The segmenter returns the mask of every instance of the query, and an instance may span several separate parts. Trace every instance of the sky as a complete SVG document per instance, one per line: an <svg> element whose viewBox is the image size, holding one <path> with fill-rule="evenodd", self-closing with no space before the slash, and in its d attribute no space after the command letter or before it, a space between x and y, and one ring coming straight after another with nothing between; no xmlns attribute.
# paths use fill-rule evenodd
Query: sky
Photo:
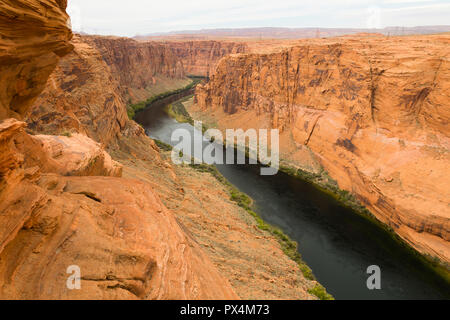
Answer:
<svg viewBox="0 0 450 320"><path fill-rule="evenodd" d="M70 0L67 11L71 17L73 31L105 35L131 36L174 31L222 28L271 27L282 27L381 28L389 26L402 26L406 27L432 25L450 25L450 0L287 0L262 1L254 0L98 0Z"/></svg>

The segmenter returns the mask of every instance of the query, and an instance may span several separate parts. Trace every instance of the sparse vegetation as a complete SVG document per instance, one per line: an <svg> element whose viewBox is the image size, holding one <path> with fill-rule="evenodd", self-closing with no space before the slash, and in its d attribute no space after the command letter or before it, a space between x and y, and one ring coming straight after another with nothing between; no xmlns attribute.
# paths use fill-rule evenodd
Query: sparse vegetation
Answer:
<svg viewBox="0 0 450 320"><path fill-rule="evenodd" d="M331 178L327 172L323 169L317 173L313 173L300 169L285 166L281 166L280 171L309 183L318 189L332 197L342 206L350 209L359 215L367 219L387 232L389 236L408 252L411 257L418 260L425 268L430 269L450 284L450 279L449 266L438 259L427 256L420 253L408 244L396 234L392 228L376 219L374 215L349 191L340 189L337 182ZM293 241L279 229L266 223L257 213L252 210L252 200L245 194L241 192L227 181L220 173L215 166L203 165L190 165L195 169L202 172L207 172L213 175L219 181L227 187L230 195L230 199L246 210L249 214L253 216L259 229L269 232L276 237L282 248L285 254L297 263L306 279L315 280L314 276L311 270L303 261L301 256L298 251L297 243ZM188 97L176 102L169 107L169 115L173 117L178 121L193 124L193 121L182 103L192 97ZM316 296L320 299L325 300L333 299L319 283L313 288L308 291ZM202 130L204 132L208 129L204 124ZM248 146L244 152L249 155Z"/></svg>
<svg viewBox="0 0 450 320"><path fill-rule="evenodd" d="M194 75L187 75L187 77L194 81L196 81L200 82L207 79L208 78L204 76Z"/></svg>
<svg viewBox="0 0 450 320"><path fill-rule="evenodd" d="M278 241L284 253L296 263L306 279L315 280L315 278L312 271L302 259L301 255L298 251L298 244L287 236L282 230L267 223L252 209L252 199L247 195L239 190L234 186L219 172L215 166L203 164L191 164L190 166L196 170L202 172L206 172L211 174L221 183L226 187L230 195L230 200L234 202L248 212L255 220L259 229L266 231L273 235ZM310 293L315 295L321 300L324 296L328 300L333 299L319 283Z"/></svg>
<svg viewBox="0 0 450 320"><path fill-rule="evenodd" d="M200 78L197 78L191 77L192 81L191 83L186 86L182 88L166 92L153 96L146 100L135 104L129 104L127 107L127 111L128 117L133 120L137 112L144 109L149 105L157 101L168 97L172 95L178 94L191 89L193 88L204 79Z"/></svg>
<svg viewBox="0 0 450 320"><path fill-rule="evenodd" d="M319 284L318 284L313 288L308 290L309 293L314 295L320 299L321 300L334 300L334 299L331 295L327 293L324 287Z"/></svg>
<svg viewBox="0 0 450 320"><path fill-rule="evenodd" d="M156 139L154 139L154 140L156 144L161 150L166 151L170 151L174 148L172 146L161 141Z"/></svg>
<svg viewBox="0 0 450 320"><path fill-rule="evenodd" d="M193 95L189 95L189 96L183 98L173 103L166 106L165 110L168 115L173 118L178 122L183 123L188 123L192 125L194 125L194 121L186 110L183 104L183 103L187 101L193 97Z"/></svg>
<svg viewBox="0 0 450 320"><path fill-rule="evenodd" d="M425 269L429 270L448 283L450 283L450 266L437 258L433 258L429 255L425 255L419 252L404 240L389 226L380 221L349 191L340 189L336 181L330 178L327 172L323 170L318 174L307 172L303 170L284 166L280 166L280 171L309 183L318 189L335 199L340 205L349 209L385 231L389 237L405 250L410 257L421 264Z"/></svg>
<svg viewBox="0 0 450 320"><path fill-rule="evenodd" d="M194 121L190 115L187 111L183 103L187 101L193 97L193 95L189 95L189 96L183 98L165 107L165 110L168 115L173 118L178 122L183 123L188 123L193 126L194 126ZM208 128L203 122L202 124L202 133L204 134L208 129Z"/></svg>

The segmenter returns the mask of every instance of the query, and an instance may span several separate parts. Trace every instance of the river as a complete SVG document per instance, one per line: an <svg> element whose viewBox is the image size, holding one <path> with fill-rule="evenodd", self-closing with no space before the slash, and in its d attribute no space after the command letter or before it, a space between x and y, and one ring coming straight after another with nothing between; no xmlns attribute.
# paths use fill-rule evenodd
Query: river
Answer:
<svg viewBox="0 0 450 320"><path fill-rule="evenodd" d="M299 244L299 251L305 261L311 268L318 281L337 299L449 299L450 291L444 281L422 266L420 262L401 246L385 231L378 226L336 202L333 198L317 189L308 183L280 172L274 176L260 176L259 165L217 165L218 170L235 186L254 200L254 210L267 222L278 227ZM165 105L179 99L179 95L156 102L137 114L136 121L143 125L150 137L172 145L177 144L171 140L172 131L183 127L193 133L195 129L190 124L180 123L169 117L163 109ZM367 268L373 264L381 268L381 290L368 290L366 283L368 277Z"/></svg>

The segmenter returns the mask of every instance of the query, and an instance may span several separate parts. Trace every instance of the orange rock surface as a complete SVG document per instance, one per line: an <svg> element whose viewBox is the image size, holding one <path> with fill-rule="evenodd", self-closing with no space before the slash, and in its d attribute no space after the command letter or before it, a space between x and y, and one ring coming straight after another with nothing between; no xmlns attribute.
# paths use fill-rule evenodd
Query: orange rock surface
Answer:
<svg viewBox="0 0 450 320"><path fill-rule="evenodd" d="M317 172L323 167L342 189L351 191L379 219L391 227L404 239L420 251L440 259L446 263L450 262L450 184L448 178L450 174L450 126L450 74L449 51L450 37L446 35L389 38L380 36L339 38L322 40L303 40L300 45L272 53L235 55L222 59L209 83L198 87L196 92L197 106L192 109L195 115L216 124L221 128L251 128L272 127L281 129L281 156L285 164Z"/></svg>
<svg viewBox="0 0 450 320"><path fill-rule="evenodd" d="M126 98L131 98L133 101L138 102L146 99L153 94L145 95L145 90L157 84L161 77L172 79L185 79L185 70L181 60L170 47L164 46L163 44L150 42L142 43L131 39L125 38L93 36L83 36L82 41L88 44L99 52L103 60L109 67L114 79L117 79L121 95Z"/></svg>
<svg viewBox="0 0 450 320"><path fill-rule="evenodd" d="M0 86L0 255L0 299L236 299L240 298L295 299L315 299L307 290L316 284L305 279L297 265L284 254L279 243L268 233L257 229L254 220L242 209L228 199L227 191L212 177L193 173L187 168L177 170L161 157L158 147L145 134L144 130L126 116L126 103L147 98L152 94L186 84L183 65L170 48L161 45L118 38L76 36L70 44L71 34L65 23L65 1L11 1L3 1L1 7L15 12L9 16L0 14L0 48L16 46L12 26L21 18L21 38L30 35L32 47L23 46L23 59L10 60L9 52L0 51L0 74L3 79L20 80L27 84L5 89L3 80ZM79 266L81 273L81 290L70 290L66 284L68 277L67 268L74 265ZM230 213L225 219L204 209L213 206ZM228 225L234 224L236 229L230 239L229 229L216 228L219 219ZM33 34L33 20L42 21L42 32ZM187 195L185 189L196 185L201 186ZM55 67L42 94L34 101ZM215 246L222 248L223 253L218 256ZM74 46L74 51L58 61ZM28 123L10 117L25 119Z"/></svg>
<svg viewBox="0 0 450 320"><path fill-rule="evenodd" d="M215 69L220 59L230 54L243 53L249 51L245 42L221 41L212 41L176 41L160 42L165 46L173 50L175 55L181 60L186 74L207 77L215 72Z"/></svg>
<svg viewBox="0 0 450 320"><path fill-rule="evenodd" d="M0 47L8 49L0 54L2 79L20 79L25 85L17 85L13 91L2 81L0 139L0 297L6 299L137 299L233 299L238 297L228 282L219 273L198 245L182 229L173 215L161 202L149 184L136 180L120 178L121 168L97 143L85 136L32 136L25 131L25 122L4 118L13 115L22 116L39 93L58 60L58 56L70 50L70 31L66 26L65 1L7 1L2 3ZM67 268L74 264L81 268L81 290L71 290L66 286ZM14 52L14 37L17 33L11 25L20 27L22 36L36 48L26 46ZM153 159L158 160L157 148L153 147ZM136 129L125 133L143 133ZM2 12L12 12L8 16ZM32 32L37 25L37 33Z"/></svg>
<svg viewBox="0 0 450 320"><path fill-rule="evenodd" d="M0 119L11 117L19 118L23 115L39 93L43 90L48 77L56 65L60 57L69 52L73 48L69 41L73 35L67 23L68 19L65 9L67 4L67 0L47 0L33 1L17 0L0 2L0 84Z"/></svg>
<svg viewBox="0 0 450 320"><path fill-rule="evenodd" d="M85 137L29 136L23 129L25 124L9 118L0 124L2 182L0 186L0 297L10 299L206 299L214 298L231 299L237 298L229 284L218 272L195 242L187 236L175 219L148 184L136 180L112 177L110 175L120 175L121 171L111 170L111 159L93 155L94 164L66 153L75 152L82 153L82 157L89 157L90 152L86 150L99 148L95 142ZM66 287L67 269L71 264L81 268L81 290L70 290ZM62 156L56 158L58 151L48 149L55 139L65 143Z"/></svg>
<svg viewBox="0 0 450 320"><path fill-rule="evenodd" d="M55 71L51 75L43 93L39 97L27 115L27 122L32 130L49 134L62 134L66 132L76 132L84 134L106 145L112 141L125 128L128 121L126 106L130 101L142 101L155 94L173 89L190 82L184 75L182 64L168 49L156 44L141 44L131 39L83 36L76 35L73 40L74 51L61 59Z"/></svg>

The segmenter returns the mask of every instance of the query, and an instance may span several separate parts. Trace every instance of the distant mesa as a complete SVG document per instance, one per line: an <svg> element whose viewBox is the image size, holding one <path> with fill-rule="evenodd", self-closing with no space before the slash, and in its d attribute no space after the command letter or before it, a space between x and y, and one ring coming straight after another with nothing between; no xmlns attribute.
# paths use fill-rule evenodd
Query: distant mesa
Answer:
<svg viewBox="0 0 450 320"><path fill-rule="evenodd" d="M450 32L450 26L419 26L415 27L388 27L381 29L355 28L319 28L315 27L305 28L248 28L226 29L212 29L192 30L176 31L164 33L156 33L144 35L138 35L134 38L141 41L150 40L172 39L195 40L203 40L215 38L249 38L272 39L290 39L307 38L330 37L334 37L353 34L364 33L375 33L394 36L407 35L434 34L439 33Z"/></svg>

